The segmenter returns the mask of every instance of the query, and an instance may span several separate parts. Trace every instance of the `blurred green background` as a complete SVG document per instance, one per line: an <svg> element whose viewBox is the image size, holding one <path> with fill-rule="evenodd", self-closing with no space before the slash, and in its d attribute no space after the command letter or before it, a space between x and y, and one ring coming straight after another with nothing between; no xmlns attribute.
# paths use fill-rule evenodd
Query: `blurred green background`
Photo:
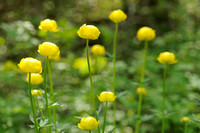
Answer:
<svg viewBox="0 0 200 133"><path fill-rule="evenodd" d="M86 57L85 50L85 40L78 37L76 32L81 25L85 23L97 26L101 32L99 39L94 41L90 41L90 45L99 44L105 46L107 53L112 55L112 47L115 24L108 19L109 13L115 9L122 9L127 15L127 20L119 24L119 33L117 45L117 75L116 79L117 99L117 133L133 133L135 126L137 110L137 104L138 98L135 92L138 85L143 56L143 42L138 41L136 37L136 33L139 28L143 26L149 26L156 30L157 38L150 42L148 51L146 76L144 85L147 90L147 94L144 98L142 109L142 118L141 133L160 133L161 129L162 89L162 75L164 66L158 63L156 59L160 52L168 51L175 53L178 63L169 67L167 75L167 95L166 104L167 116L166 133L182 133L184 130L184 125L180 122L180 118L184 116L188 116L192 119L188 126L188 133L197 133L200 129L198 121L200 100L200 51L200 0L72 0L1 0L0 3L0 104L0 133L32 133L35 131L30 128L31 122L29 119L30 109L26 79L26 74L21 73L17 66L21 58L30 56L44 61L44 57L37 52L38 45L44 41L46 34L38 29L41 20L48 18L56 20L60 31L56 33L51 33L49 39L60 47L61 55L61 60L57 62L53 62L53 78L56 95L56 101L63 106L56 108L59 124L59 128L60 132L76 133L85 132L78 129L77 124L80 120L76 117L88 116L90 113L89 95L90 89L89 79L86 71L74 70L73 65L77 58ZM103 64L98 75L93 75L96 94L106 90L112 91L112 60L107 56L103 58ZM109 106L107 131L112 128L112 102ZM100 114L102 122L104 109L103 108ZM34 88L43 88L42 85ZM192 114L198 116L195 119ZM44 99L40 98L42 104ZM102 105L98 101L98 106Z"/></svg>

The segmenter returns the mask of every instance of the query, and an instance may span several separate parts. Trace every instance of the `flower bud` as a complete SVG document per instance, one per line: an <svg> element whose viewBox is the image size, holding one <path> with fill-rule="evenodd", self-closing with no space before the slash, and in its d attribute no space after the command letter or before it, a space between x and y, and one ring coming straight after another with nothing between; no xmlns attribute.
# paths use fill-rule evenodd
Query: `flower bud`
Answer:
<svg viewBox="0 0 200 133"><path fill-rule="evenodd" d="M190 118L188 117L182 117L180 120L181 123L189 123L190 122Z"/></svg>
<svg viewBox="0 0 200 133"><path fill-rule="evenodd" d="M38 85L42 83L43 82L43 78L41 74L37 73L31 73L31 84L34 85ZM26 81L29 82L29 72L27 75Z"/></svg>
<svg viewBox="0 0 200 133"><path fill-rule="evenodd" d="M41 55L48 56L53 56L57 54L58 54L59 50L59 48L56 44L49 42L45 42L41 44L38 46L38 51Z"/></svg>
<svg viewBox="0 0 200 133"><path fill-rule="evenodd" d="M138 88L137 88L136 92L138 95L143 94L141 95L146 95L146 93L147 93L145 88L140 87Z"/></svg>
<svg viewBox="0 0 200 133"><path fill-rule="evenodd" d="M31 90L31 94L34 96L42 96L42 94L43 94L41 90Z"/></svg>
<svg viewBox="0 0 200 133"><path fill-rule="evenodd" d="M105 92L101 92L100 96L98 96L99 101L102 102L113 102L116 98L116 97L113 92L109 92L103 91Z"/></svg>
<svg viewBox="0 0 200 133"><path fill-rule="evenodd" d="M158 58L156 59L162 64L174 64L178 62L178 60L175 60L175 55L173 53L167 52L162 52L164 53L160 53Z"/></svg>
<svg viewBox="0 0 200 133"><path fill-rule="evenodd" d="M77 33L78 33L79 37L86 39L89 39L94 40L98 39L98 38L100 34L100 32L98 28L92 25L89 25L83 24L79 29Z"/></svg>
<svg viewBox="0 0 200 133"><path fill-rule="evenodd" d="M48 19L44 19L46 20L41 21L39 27L40 30L52 32L56 32L60 30L61 29L57 29L57 25L56 21Z"/></svg>
<svg viewBox="0 0 200 133"><path fill-rule="evenodd" d="M27 73L41 73L42 72L42 68L41 61L38 60L31 57L26 57L28 58L22 58L19 64L18 65L19 68L22 72Z"/></svg>
<svg viewBox="0 0 200 133"><path fill-rule="evenodd" d="M96 44L91 47L91 51L93 55L104 56L106 54L105 47L101 45L97 44Z"/></svg>
<svg viewBox="0 0 200 133"><path fill-rule="evenodd" d="M150 41L154 39L156 37L155 30L151 29L153 28L147 27L143 27L139 29L137 33L137 36L138 40L143 41Z"/></svg>
<svg viewBox="0 0 200 133"><path fill-rule="evenodd" d="M109 19L115 23L119 23L126 20L127 16L121 9L117 9L119 10L115 10L110 13L109 18Z"/></svg>
<svg viewBox="0 0 200 133"><path fill-rule="evenodd" d="M85 118L83 117L78 125L79 128L83 130L91 130L97 128L99 124L99 120L98 122L94 117L89 116Z"/></svg>

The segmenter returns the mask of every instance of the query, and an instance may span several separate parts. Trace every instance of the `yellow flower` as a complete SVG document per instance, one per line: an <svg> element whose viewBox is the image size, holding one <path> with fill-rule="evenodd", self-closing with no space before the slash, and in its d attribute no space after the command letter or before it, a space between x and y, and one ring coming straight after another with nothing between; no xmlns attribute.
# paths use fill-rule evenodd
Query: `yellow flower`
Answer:
<svg viewBox="0 0 200 133"><path fill-rule="evenodd" d="M140 94L145 95L147 94L145 93L147 93L145 88L139 87L138 89L137 87L136 93L140 95Z"/></svg>
<svg viewBox="0 0 200 133"><path fill-rule="evenodd" d="M55 55L59 52L59 48L56 44L49 42L45 42L41 44L38 46L38 52L42 55L47 56L51 56Z"/></svg>
<svg viewBox="0 0 200 133"><path fill-rule="evenodd" d="M115 10L110 13L109 18L109 19L115 23L118 23L123 21L126 20L127 16L121 9L117 9L119 10Z"/></svg>
<svg viewBox="0 0 200 133"><path fill-rule="evenodd" d="M41 73L42 72L42 68L41 61L38 60L31 57L26 57L28 58L22 58L19 64L18 65L19 69L23 72L28 73Z"/></svg>
<svg viewBox="0 0 200 133"><path fill-rule="evenodd" d="M49 60L58 61L60 60L60 49L56 55L49 56Z"/></svg>
<svg viewBox="0 0 200 133"><path fill-rule="evenodd" d="M189 123L190 122L190 118L188 117L182 117L180 120L181 123Z"/></svg>
<svg viewBox="0 0 200 133"><path fill-rule="evenodd" d="M100 32L98 28L92 25L89 25L83 24L79 29L77 33L78 33L79 37L86 39L89 39L94 40L98 39L98 38L100 34Z"/></svg>
<svg viewBox="0 0 200 133"><path fill-rule="evenodd" d="M57 25L56 21L48 19L44 19L46 20L41 21L39 27L40 30L52 32L56 32L60 30L61 29L57 29Z"/></svg>
<svg viewBox="0 0 200 133"><path fill-rule="evenodd" d="M96 44L92 46L91 49L92 54L96 55L103 56L106 54L105 47L101 45L97 44Z"/></svg>
<svg viewBox="0 0 200 133"><path fill-rule="evenodd" d="M178 60L175 60L175 55L173 53L167 52L164 52L160 53L158 58L156 59L162 64L174 64L178 62Z"/></svg>
<svg viewBox="0 0 200 133"><path fill-rule="evenodd" d="M43 94L41 90L31 90L31 94L34 96L42 96L42 94Z"/></svg>
<svg viewBox="0 0 200 133"><path fill-rule="evenodd" d="M97 128L99 124L99 120L98 122L94 117L89 116L85 118L83 117L78 125L79 128L83 130L91 130Z"/></svg>
<svg viewBox="0 0 200 133"><path fill-rule="evenodd" d="M42 83L43 82L43 78L41 74L37 73L31 73L31 84L34 85L38 85ZM29 82L29 72L27 75L26 81Z"/></svg>
<svg viewBox="0 0 200 133"><path fill-rule="evenodd" d="M113 92L109 92L103 91L105 92L101 92L100 96L98 96L99 101L102 102L113 102L116 98L116 97Z"/></svg>
<svg viewBox="0 0 200 133"><path fill-rule="evenodd" d="M156 37L155 30L151 29L153 28L147 27L143 27L139 29L137 33L137 36L138 40L143 41L150 41L154 39Z"/></svg>

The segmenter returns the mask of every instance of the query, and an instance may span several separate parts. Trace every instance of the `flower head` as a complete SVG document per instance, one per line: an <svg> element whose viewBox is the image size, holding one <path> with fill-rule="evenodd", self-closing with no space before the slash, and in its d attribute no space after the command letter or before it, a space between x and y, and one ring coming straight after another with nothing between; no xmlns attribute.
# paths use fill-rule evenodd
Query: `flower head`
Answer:
<svg viewBox="0 0 200 133"><path fill-rule="evenodd" d="M49 42L45 42L41 44L38 46L38 51L41 55L48 56L53 56L57 54L58 54L59 50L59 48L56 44Z"/></svg>
<svg viewBox="0 0 200 133"><path fill-rule="evenodd" d="M119 10L115 10L110 13L109 18L109 19L115 23L119 23L125 20L126 20L127 16L121 9L117 9Z"/></svg>
<svg viewBox="0 0 200 133"><path fill-rule="evenodd" d="M140 28L137 32L137 36L138 40L143 41L150 41L154 39L156 37L155 30L151 29L153 28L147 27L144 27Z"/></svg>
<svg viewBox="0 0 200 133"><path fill-rule="evenodd" d="M44 19L46 20L41 21L39 27L40 30L52 32L56 32L60 30L61 29L57 29L57 25L56 21L48 19Z"/></svg>
<svg viewBox="0 0 200 133"><path fill-rule="evenodd" d="M27 73L41 73L42 72L42 68L41 61L38 60L31 57L26 57L28 58L22 58L19 64L18 65L19 68L22 72Z"/></svg>
<svg viewBox="0 0 200 133"><path fill-rule="evenodd" d="M91 130L97 128L99 124L99 120L98 122L94 117L89 116L85 118L83 117L78 125L79 128L83 130Z"/></svg>
<svg viewBox="0 0 200 133"><path fill-rule="evenodd" d="M101 45L97 44L96 44L92 46L91 49L92 54L96 55L103 56L106 54L105 47Z"/></svg>
<svg viewBox="0 0 200 133"><path fill-rule="evenodd" d="M43 94L41 90L31 90L31 94L34 96L42 96L42 94Z"/></svg>
<svg viewBox="0 0 200 133"><path fill-rule="evenodd" d="M56 55L53 55L49 56L49 60L58 61L60 60L60 49Z"/></svg>
<svg viewBox="0 0 200 133"><path fill-rule="evenodd" d="M99 101L102 102L113 102L116 98L116 97L113 92L109 92L103 91L105 92L101 92L100 96L98 96Z"/></svg>
<svg viewBox="0 0 200 133"><path fill-rule="evenodd" d="M100 34L100 32L98 28L92 25L89 25L83 24L79 29L77 33L78 33L79 37L86 39L89 39L94 40L98 39L98 38Z"/></svg>
<svg viewBox="0 0 200 133"><path fill-rule="evenodd" d="M160 53L158 58L156 59L162 64L174 64L178 62L178 60L175 60L175 55L173 53L167 52L164 52Z"/></svg>
<svg viewBox="0 0 200 133"><path fill-rule="evenodd" d="M137 88L136 92L138 95L143 94L141 95L146 95L146 93L147 93L145 88L140 87L138 88Z"/></svg>
<svg viewBox="0 0 200 133"><path fill-rule="evenodd" d="M31 84L34 85L38 85L42 83L43 82L43 78L41 74L37 73L31 73ZM29 82L29 72L27 75L26 81Z"/></svg>
<svg viewBox="0 0 200 133"><path fill-rule="evenodd" d="M190 122L190 118L188 117L182 117L180 120L181 123L189 123Z"/></svg>

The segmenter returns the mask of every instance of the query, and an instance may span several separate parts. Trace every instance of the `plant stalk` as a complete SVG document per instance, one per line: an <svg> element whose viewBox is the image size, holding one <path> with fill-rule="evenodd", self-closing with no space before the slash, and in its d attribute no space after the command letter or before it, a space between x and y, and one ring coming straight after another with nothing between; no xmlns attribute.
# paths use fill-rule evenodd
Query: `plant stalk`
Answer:
<svg viewBox="0 0 200 133"><path fill-rule="evenodd" d="M106 121L107 109L107 101L106 103L104 116L104 120L103 125L102 133L104 133Z"/></svg>
<svg viewBox="0 0 200 133"><path fill-rule="evenodd" d="M166 132L165 131L165 101L166 95L165 84L166 78L167 68L167 64L165 64L165 66L163 76L163 97L162 110L162 133Z"/></svg>

